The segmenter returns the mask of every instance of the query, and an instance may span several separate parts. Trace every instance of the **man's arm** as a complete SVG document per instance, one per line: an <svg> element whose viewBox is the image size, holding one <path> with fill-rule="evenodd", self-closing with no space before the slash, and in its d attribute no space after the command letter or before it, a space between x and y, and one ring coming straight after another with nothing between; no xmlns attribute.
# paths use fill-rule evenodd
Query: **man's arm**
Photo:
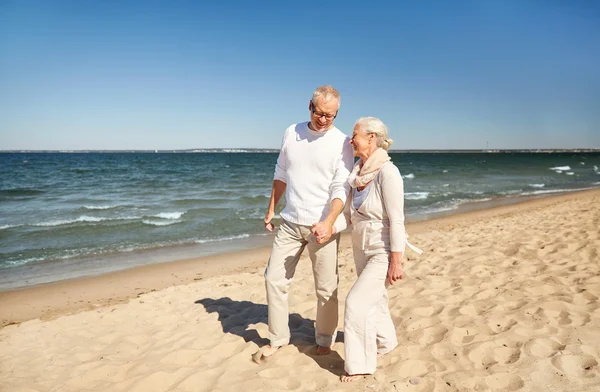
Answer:
<svg viewBox="0 0 600 392"><path fill-rule="evenodd" d="M273 231L274 225L270 222L274 216L276 207L281 197L284 193L286 188L287 176L286 172L287 168L286 161L286 151L285 147L286 141L290 128L288 128L285 133L282 142L280 152L278 156L275 168L274 178L269 205L264 220L265 228L269 231Z"/></svg>
<svg viewBox="0 0 600 392"><path fill-rule="evenodd" d="M317 238L317 243L324 243L328 241L333 234L333 226L337 218L344 208L350 189L347 179L352 169L354 161L353 151L348 138L344 142L341 159L339 160L331 187L332 191L332 198L328 215L324 220L313 225L312 232Z"/></svg>
<svg viewBox="0 0 600 392"><path fill-rule="evenodd" d="M279 201L281 197L284 193L286 188L286 183L280 180L274 180L273 182L271 196L267 212L264 219L265 227L268 231L271 231L275 228L271 221L274 216L275 212L275 208Z"/></svg>
<svg viewBox="0 0 600 392"><path fill-rule="evenodd" d="M317 243L324 243L328 241L333 234L333 226L337 218L344 208L344 203L338 197L331 202L328 216L322 221L312 225L312 232L317 238Z"/></svg>

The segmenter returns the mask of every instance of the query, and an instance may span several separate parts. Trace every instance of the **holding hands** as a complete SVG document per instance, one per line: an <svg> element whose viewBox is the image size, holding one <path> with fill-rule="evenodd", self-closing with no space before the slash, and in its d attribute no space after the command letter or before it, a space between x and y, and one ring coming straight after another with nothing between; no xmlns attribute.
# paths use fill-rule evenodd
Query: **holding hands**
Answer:
<svg viewBox="0 0 600 392"><path fill-rule="evenodd" d="M312 225L312 230L311 228L312 233L317 239L317 244L323 244L327 242L335 232L334 226L327 221L322 221Z"/></svg>

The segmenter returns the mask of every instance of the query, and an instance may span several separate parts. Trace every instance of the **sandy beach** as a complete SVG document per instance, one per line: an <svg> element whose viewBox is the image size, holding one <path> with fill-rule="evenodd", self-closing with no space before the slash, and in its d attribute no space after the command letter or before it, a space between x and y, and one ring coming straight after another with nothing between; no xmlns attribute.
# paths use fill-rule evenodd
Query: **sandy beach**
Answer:
<svg viewBox="0 0 600 392"><path fill-rule="evenodd" d="M343 237L340 253L340 333L330 356L315 356L314 336L315 297L310 263L305 255L301 260L290 296L292 342L261 366L251 361L251 355L268 342L267 315L263 274L270 249L262 249L142 267L109 274L0 293L0 391L322 391L599 391L600 387L600 189L547 198L408 224L411 242L425 251L423 255L408 252L404 279L389 289L391 313L397 328L400 346L379 360L377 373L352 384L343 384L338 380L343 371L343 301L354 281L355 274L348 234Z"/></svg>

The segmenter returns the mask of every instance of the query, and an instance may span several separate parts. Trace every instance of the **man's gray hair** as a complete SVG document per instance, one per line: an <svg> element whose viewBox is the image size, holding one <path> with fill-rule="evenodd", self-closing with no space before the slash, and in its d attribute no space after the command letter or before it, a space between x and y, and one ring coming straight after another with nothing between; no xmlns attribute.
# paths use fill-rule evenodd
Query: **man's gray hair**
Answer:
<svg viewBox="0 0 600 392"><path fill-rule="evenodd" d="M388 138L388 131L386 126L380 119L373 117L361 117L356 121L355 126L359 126L363 131L367 133L371 133L376 135L376 140L377 146L382 148L387 151L393 142L393 140Z"/></svg>
<svg viewBox="0 0 600 392"><path fill-rule="evenodd" d="M317 98L322 97L325 101L329 101L332 99L338 99L338 109L341 102L340 94L333 86L329 85L324 85L316 88L311 99L314 104Z"/></svg>

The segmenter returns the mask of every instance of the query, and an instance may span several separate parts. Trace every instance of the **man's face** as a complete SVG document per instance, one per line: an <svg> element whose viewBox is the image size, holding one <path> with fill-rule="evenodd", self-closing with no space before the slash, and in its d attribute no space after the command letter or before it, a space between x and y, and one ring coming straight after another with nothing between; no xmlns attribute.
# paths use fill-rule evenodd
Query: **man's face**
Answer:
<svg viewBox="0 0 600 392"><path fill-rule="evenodd" d="M339 100L334 98L326 102L323 97L318 97L308 105L311 112L311 123L313 130L320 132L326 131L332 128L336 116L339 108Z"/></svg>

